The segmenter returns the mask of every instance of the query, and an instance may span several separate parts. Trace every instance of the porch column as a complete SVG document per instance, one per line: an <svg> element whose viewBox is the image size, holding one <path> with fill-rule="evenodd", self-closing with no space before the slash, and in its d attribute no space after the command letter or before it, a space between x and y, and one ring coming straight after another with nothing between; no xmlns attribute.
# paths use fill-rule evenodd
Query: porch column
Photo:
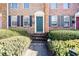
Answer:
<svg viewBox="0 0 79 59"><path fill-rule="evenodd" d="M45 17L44 21L45 19L45 25L44 23L45 28L45 32L49 32L49 7L48 3L45 3L44 6Z"/></svg>

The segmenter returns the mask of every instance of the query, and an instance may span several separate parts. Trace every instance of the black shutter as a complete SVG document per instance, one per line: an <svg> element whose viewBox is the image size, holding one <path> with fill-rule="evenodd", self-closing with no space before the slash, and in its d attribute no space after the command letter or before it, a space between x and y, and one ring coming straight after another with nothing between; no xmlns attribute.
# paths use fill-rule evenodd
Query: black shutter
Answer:
<svg viewBox="0 0 79 59"><path fill-rule="evenodd" d="M58 26L60 26L60 16L57 16Z"/></svg>
<svg viewBox="0 0 79 59"><path fill-rule="evenodd" d="M64 27L64 16L61 16L61 26Z"/></svg>
<svg viewBox="0 0 79 59"><path fill-rule="evenodd" d="M49 16L49 27L51 27L51 16Z"/></svg>
<svg viewBox="0 0 79 59"><path fill-rule="evenodd" d="M23 26L23 14L21 17L21 26Z"/></svg>
<svg viewBox="0 0 79 59"><path fill-rule="evenodd" d="M72 16L70 16L70 27L72 27Z"/></svg>
<svg viewBox="0 0 79 59"><path fill-rule="evenodd" d="M32 16L30 16L30 26L32 26Z"/></svg>
<svg viewBox="0 0 79 59"><path fill-rule="evenodd" d="M17 26L20 26L20 16L17 16Z"/></svg>
<svg viewBox="0 0 79 59"><path fill-rule="evenodd" d="M9 14L8 19L8 26L11 27L11 16Z"/></svg>

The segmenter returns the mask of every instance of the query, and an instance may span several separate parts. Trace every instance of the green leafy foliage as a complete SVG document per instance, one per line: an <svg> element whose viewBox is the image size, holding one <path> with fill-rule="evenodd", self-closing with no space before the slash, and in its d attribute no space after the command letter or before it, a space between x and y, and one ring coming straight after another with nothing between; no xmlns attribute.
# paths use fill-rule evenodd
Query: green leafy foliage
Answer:
<svg viewBox="0 0 79 59"><path fill-rule="evenodd" d="M1 29L0 32L0 39L8 38L14 36L19 36L21 35L17 32L9 30L3 29Z"/></svg>
<svg viewBox="0 0 79 59"><path fill-rule="evenodd" d="M19 28L14 29L16 28L12 28L8 30L4 29L0 29L0 39L9 38L9 37L18 36L25 36L29 37L29 36L26 30L22 29L17 29Z"/></svg>
<svg viewBox="0 0 79 59"><path fill-rule="evenodd" d="M79 56L79 40L77 39L74 40L69 40L65 41L61 40L53 40L52 43L49 44L50 47L49 48L53 51L51 52L55 51L57 57L58 56L68 56L69 54L69 49L74 48Z"/></svg>
<svg viewBox="0 0 79 59"><path fill-rule="evenodd" d="M25 30L27 29L17 28L10 28L11 31L14 31L19 33L20 35L25 36L29 36L27 31Z"/></svg>
<svg viewBox="0 0 79 59"><path fill-rule="evenodd" d="M75 48L73 49L75 49L77 54L79 55L79 30L53 30L48 33L50 34L48 34L50 39L52 40L51 43L49 41L49 47L52 52L55 52L56 56L68 56L69 54L69 49Z"/></svg>
<svg viewBox="0 0 79 59"><path fill-rule="evenodd" d="M79 31L71 30L53 30L48 33L50 34L48 34L50 39L55 40L66 40L75 39L79 39Z"/></svg>
<svg viewBox="0 0 79 59"><path fill-rule="evenodd" d="M26 50L30 45L31 40L30 39L26 30L21 29L17 29L16 27L16 29L12 28L8 30L4 29L0 29L0 55L3 56L18 56L23 54L24 50Z"/></svg>
<svg viewBox="0 0 79 59"><path fill-rule="evenodd" d="M27 49L29 47L31 40L30 42L30 38L23 36L16 36L14 37L9 38L2 40L0 40L0 55L3 56L18 56L23 54L25 49Z"/></svg>

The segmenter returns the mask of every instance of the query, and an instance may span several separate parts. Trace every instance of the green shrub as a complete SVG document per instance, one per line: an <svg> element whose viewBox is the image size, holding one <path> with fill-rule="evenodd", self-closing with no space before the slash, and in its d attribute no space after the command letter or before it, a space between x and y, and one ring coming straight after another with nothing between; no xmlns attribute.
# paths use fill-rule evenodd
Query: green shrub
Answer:
<svg viewBox="0 0 79 59"><path fill-rule="evenodd" d="M17 29L11 28L10 30L2 29L0 29L0 39L9 38L9 37L18 36L29 36L26 30L22 29Z"/></svg>
<svg viewBox="0 0 79 59"><path fill-rule="evenodd" d="M55 51L57 57L58 56L68 56L69 54L69 49L75 48L73 49L75 49L77 54L79 55L79 40L77 39L73 40L69 40L65 41L61 40L53 40L52 43L49 43L49 47L51 51L52 49L52 52Z"/></svg>
<svg viewBox="0 0 79 59"><path fill-rule="evenodd" d="M64 40L75 39L79 39L79 31L71 30L53 30L48 33L50 34L48 34L50 39L55 40L55 39L58 40Z"/></svg>
<svg viewBox="0 0 79 59"><path fill-rule="evenodd" d="M29 36L27 31L25 30L27 29L17 28L10 28L11 31L14 31L19 33L20 35L25 36Z"/></svg>
<svg viewBox="0 0 79 59"><path fill-rule="evenodd" d="M29 47L31 40L30 42L30 38L22 36L16 36L14 37L9 38L2 40L0 40L0 55L5 56L18 56L23 54L25 49L27 49Z"/></svg>
<svg viewBox="0 0 79 59"><path fill-rule="evenodd" d="M8 38L14 36L20 36L20 34L18 32L9 30L4 29L0 29L0 39Z"/></svg>

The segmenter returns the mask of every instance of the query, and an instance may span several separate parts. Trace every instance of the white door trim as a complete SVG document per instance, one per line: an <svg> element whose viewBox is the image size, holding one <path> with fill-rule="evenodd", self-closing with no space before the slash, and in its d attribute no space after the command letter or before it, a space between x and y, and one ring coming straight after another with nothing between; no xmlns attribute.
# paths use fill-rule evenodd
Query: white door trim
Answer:
<svg viewBox="0 0 79 59"><path fill-rule="evenodd" d="M75 31L76 29L76 14L75 16Z"/></svg>
<svg viewBox="0 0 79 59"><path fill-rule="evenodd" d="M75 14L75 30L76 28L76 17L79 17L79 12L78 12L76 13Z"/></svg>
<svg viewBox="0 0 79 59"><path fill-rule="evenodd" d="M35 33L44 33L44 12L40 11L37 11L35 14ZM42 16L43 18L43 32L37 32L36 29L37 29L36 26L36 19L37 21L36 17L38 16Z"/></svg>

